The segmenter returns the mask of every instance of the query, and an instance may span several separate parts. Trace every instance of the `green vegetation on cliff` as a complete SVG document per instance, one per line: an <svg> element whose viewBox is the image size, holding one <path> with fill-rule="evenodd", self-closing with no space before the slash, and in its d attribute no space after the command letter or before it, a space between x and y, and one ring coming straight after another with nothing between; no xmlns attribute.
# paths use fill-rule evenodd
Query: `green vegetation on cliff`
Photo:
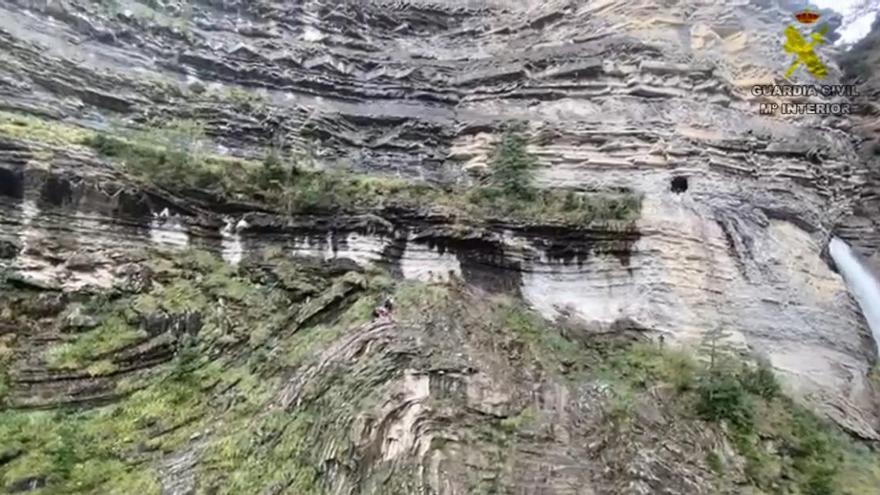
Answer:
<svg viewBox="0 0 880 495"><path fill-rule="evenodd" d="M675 391L669 397L682 421L699 419L723 427L730 442L744 462L742 473L737 473L739 460L725 455L723 450L714 449L707 453L707 461L720 478L719 485L734 493L738 477L744 475L750 484L761 493L791 493L815 495L856 494L869 493L880 479L880 467L877 463L878 455L874 450L853 440L832 424L820 419L803 406L783 395L774 375L766 363L749 363L726 353L719 356L714 365L677 350L666 350L639 344L611 355L606 373L620 395L626 396L640 390L647 391L667 386ZM621 416L628 417L632 411L627 411Z"/></svg>
<svg viewBox="0 0 880 495"><path fill-rule="evenodd" d="M631 464L644 450L687 448L690 460L665 459L677 467L659 474L658 482L674 485L688 464L719 493L737 493L745 485L759 493L862 494L880 480L876 454L782 395L767 365L751 365L720 351L711 364L687 353L627 337L597 337L547 322L512 297L479 295L456 282L442 286L393 281L384 273L352 271L336 264L292 260L271 252L237 270L205 252L189 251L173 255L149 254L140 263L149 269L151 282L142 291L99 294L81 304L98 324L42 351L28 348L26 333L5 345L23 355L4 364L11 372L12 405L36 390L17 380L22 366L62 364L64 373L92 370L83 377L105 388L106 400L63 406L65 395L48 396L49 411L17 407L0 410L0 485L7 491L35 488L32 493L159 493L160 487L194 478L198 493L273 493L321 494L349 488L372 494L410 494L425 486L418 467L429 458L446 460L448 481L472 493L499 493L519 485L517 463L540 451L559 455L567 449L603 448L594 481L611 490L642 465ZM132 329L151 328L152 356L170 341L174 354L143 371L123 371L130 347L106 334L115 328L123 337ZM1 314L27 327L31 314L46 321L38 292L3 299ZM389 293L396 298L395 325L370 325L372 308ZM198 314L199 327L187 324ZM112 364L104 371L94 363Z"/></svg>
<svg viewBox="0 0 880 495"><path fill-rule="evenodd" d="M511 124L501 133L500 140L490 156L490 173L485 184L468 190L464 196L480 211L491 212L500 217L525 219L530 221L551 220L574 225L607 220L624 221L637 219L642 201L634 193L583 193L572 190L539 189L534 184L534 176L538 163L537 158L528 151L527 140L522 126Z"/></svg>
<svg viewBox="0 0 880 495"><path fill-rule="evenodd" d="M294 161L285 161L274 147L261 164L204 156L200 143L205 139L197 123L177 121L147 132L131 133L123 138L100 134L84 141L105 156L123 161L129 171L171 189L190 188L213 192L219 196L233 198L248 198L278 206L287 214L371 210L388 208L435 209L445 214L471 220L497 219L574 224L588 224L595 221L632 221L639 215L640 199L632 193L581 193L573 191L538 190L532 182L537 160L527 150L522 128L511 127L504 131L490 161L492 173L488 184L466 189L437 187L427 183L307 168Z"/></svg>
<svg viewBox="0 0 880 495"><path fill-rule="evenodd" d="M0 485L7 492L29 490L33 493L159 493L162 487L190 483L197 493L415 494L437 479L465 493L504 493L535 482L534 467L552 465L559 476L572 472L608 494L636 484L644 491L701 489L703 493L756 493L853 495L870 492L880 479L877 454L783 395L768 365L745 362L717 343L724 335L713 331L707 360L626 334L600 337L581 327L547 322L514 297L488 295L454 281L440 286L394 281L384 272L355 269L344 263L294 260L279 252L267 252L235 269L206 252L144 253L130 262L143 272L144 286L65 295L0 286L0 329L15 328L0 335ZM520 129L507 130L491 158L488 180L462 192L402 181L300 169L275 158L259 163L216 158L202 148L202 127L190 122L173 122L153 133L115 137L94 133L56 132L39 122L0 119L0 134L17 139L84 143L130 172L183 193L189 188L205 188L229 197L271 203L290 213L432 205L473 219L508 218L575 223L634 220L639 202L632 196L546 192L534 187L536 162ZM373 307L388 294L396 297L395 324L370 324ZM443 466L425 476L426 466Z"/></svg>
<svg viewBox="0 0 880 495"><path fill-rule="evenodd" d="M539 189L532 183L538 160L527 149L524 129L515 126L507 127L489 158L491 172L488 182L470 187L432 184L418 181L364 175L338 170L318 170L301 157L286 157L273 146L262 163L218 156L210 147L203 124L192 120L149 123L142 129L97 132L32 117L0 112L0 136L34 140L54 145L87 146L135 176L181 194L209 195L223 201L249 201L263 204L287 214L336 213L394 210L430 211L465 222L504 220L544 224L586 225L595 222L630 223L639 217L641 199L632 192L582 192L571 190Z"/></svg>

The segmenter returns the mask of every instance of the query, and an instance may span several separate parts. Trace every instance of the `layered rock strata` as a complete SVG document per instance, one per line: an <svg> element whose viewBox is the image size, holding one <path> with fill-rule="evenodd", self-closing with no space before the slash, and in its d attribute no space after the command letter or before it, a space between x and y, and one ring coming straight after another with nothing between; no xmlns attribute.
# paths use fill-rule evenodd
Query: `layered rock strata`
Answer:
<svg viewBox="0 0 880 495"><path fill-rule="evenodd" d="M484 168L501 123L525 119L542 187L590 191L630 187L643 195L641 219L624 232L593 226L567 230L521 225L488 225L461 231L417 212L373 218L286 219L266 212L224 211L128 183L126 177L86 150L63 151L46 160L39 143L4 138L0 174L4 214L1 235L13 271L28 282L71 289L110 283L116 250L147 245L208 246L238 263L256 248L276 244L291 253L386 263L403 276L426 279L456 275L489 289L516 291L547 317L571 317L595 332L625 324L695 344L716 327L729 331L743 348L766 355L791 388L852 431L877 439L876 392L866 377L876 357L862 315L822 253L832 230L865 252L876 248L874 222L860 206L871 184L869 164L855 152L848 117L758 115L758 104L774 100L751 96L751 84L778 82L790 62L779 46L780 32L791 20L791 6L768 2L685 2L664 8L653 2L453 2L359 3L197 2L157 9L140 3L20 2L0 5L0 101L4 110L23 112L103 131L122 130L177 118L204 121L213 152L261 159L273 145L290 154L305 154L319 166L442 181L463 181ZM94 269L78 273L68 253L85 253ZM245 229L225 228L245 218ZM840 76L832 62L830 83Z"/></svg>

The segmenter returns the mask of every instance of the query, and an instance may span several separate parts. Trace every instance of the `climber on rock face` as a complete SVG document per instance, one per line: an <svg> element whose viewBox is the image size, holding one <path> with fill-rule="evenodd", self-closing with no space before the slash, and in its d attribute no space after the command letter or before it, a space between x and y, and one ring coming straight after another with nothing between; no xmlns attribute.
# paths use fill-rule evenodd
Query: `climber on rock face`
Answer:
<svg viewBox="0 0 880 495"><path fill-rule="evenodd" d="M390 316L388 312L383 306L378 306L380 307L375 308L373 314L374 319L377 320L381 320L389 318Z"/></svg>
<svg viewBox="0 0 880 495"><path fill-rule="evenodd" d="M393 305L393 299L389 297L379 306L374 309L373 315L376 320L384 320L393 321L392 315Z"/></svg>

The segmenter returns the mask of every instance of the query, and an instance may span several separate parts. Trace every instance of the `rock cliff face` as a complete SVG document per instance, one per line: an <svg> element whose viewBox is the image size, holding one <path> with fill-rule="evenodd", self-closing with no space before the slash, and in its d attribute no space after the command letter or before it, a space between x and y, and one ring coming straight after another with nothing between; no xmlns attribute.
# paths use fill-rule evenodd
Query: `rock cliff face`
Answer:
<svg viewBox="0 0 880 495"><path fill-rule="evenodd" d="M225 326L222 305L178 303L195 292L204 296L203 277L180 268L156 282L143 270L155 252L196 248L221 255L229 269L247 270L268 251L330 263L336 267L274 292L206 296L237 300L232 324L284 315L264 328L279 346L299 327L316 329L325 317L348 332L331 334L314 362L287 361L271 385L213 383L214 401L245 404L234 419L203 412L185 448L176 443L161 460L163 489L170 494L222 486L197 466L222 471L228 463L265 462L266 448L277 462L322 428L341 429L287 472L226 481L240 491L306 493L299 475L330 480L317 493L482 493L493 489L535 493L655 493L709 493L714 479L703 458L686 459L663 473L670 453L645 449L602 455L607 433L592 408L604 389L579 389L486 350L513 344L479 339L479 316L431 317L407 329L339 319L356 284L341 275L377 265L398 279L464 283L467 305L489 294L511 294L577 336L631 332L693 346L722 329L737 349L766 357L792 394L860 438L880 439L877 385L868 378L877 355L863 317L823 252L832 231L870 257L880 244L874 210L864 205L874 194L876 158L858 154L850 117L759 115L758 104L783 100L752 95L752 85L779 83L790 61L780 46L781 33L797 5L774 2L532 1L281 2L13 0L0 5L0 254L11 287L40 292L9 303L2 334L16 334L9 401L17 408L51 408L65 402L93 405L115 400L121 385L145 381L168 366L185 336ZM491 172L491 155L507 122L524 121L538 186L579 196L632 191L642 199L637 218L626 222L565 223L532 217L525 221L494 214L476 222L428 204L415 209L393 204L290 214L278 203L155 183L93 142L96 135L135 135L172 121L198 121L206 131L197 153L233 162L295 157L323 171L346 170L455 188L471 187ZM114 317L127 321L130 340L79 360L43 362L51 347L71 339L67 326L104 329ZM464 449L485 443L505 448L479 425L513 418L533 406L540 426L502 469L494 459L504 450ZM237 421L257 411L269 432L267 444L223 431L226 447L210 440L218 422ZM338 406L352 389L379 386L368 418ZM383 488L384 469L414 455L412 483ZM92 315L75 308L97 294L136 309ZM316 415L340 411L326 422L279 426L274 410ZM53 480L38 469L5 476L15 487L40 488ZM680 449L717 443L712 431L693 425ZM233 342L242 337L209 339L214 353L256 353ZM651 402L635 436L667 421ZM279 297L254 313L243 297ZM146 297L174 299L173 307L143 308ZM332 385L340 368L363 382ZM841 78L831 61L829 84ZM456 337L438 342L437 329ZM187 289L173 280L198 280ZM321 396L328 387L344 395Z"/></svg>
<svg viewBox="0 0 880 495"><path fill-rule="evenodd" d="M869 163L868 183L861 193L859 201L854 206L854 212L858 219L845 227L852 228L851 236L856 244L864 247L864 254L869 255L875 267L877 266L877 254L874 248L876 227L876 213L880 207L877 201L877 161L880 154L880 128L878 124L879 109L877 103L880 89L880 22L875 18L871 32L848 51L840 56L841 65L845 68L849 82L858 85L861 95L857 100L859 112L853 117L855 134L858 141L858 147L861 157Z"/></svg>

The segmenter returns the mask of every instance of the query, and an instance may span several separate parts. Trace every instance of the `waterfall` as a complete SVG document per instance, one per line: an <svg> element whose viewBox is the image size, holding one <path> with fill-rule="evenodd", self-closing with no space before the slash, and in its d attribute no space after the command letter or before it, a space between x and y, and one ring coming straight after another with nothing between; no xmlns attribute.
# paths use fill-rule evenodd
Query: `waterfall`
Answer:
<svg viewBox="0 0 880 495"><path fill-rule="evenodd" d="M858 257L844 241L835 237L830 240L829 249L830 254L859 305L872 332L875 343L880 354L880 284L871 272L866 268Z"/></svg>
<svg viewBox="0 0 880 495"><path fill-rule="evenodd" d="M189 235L185 226L179 218L170 214L167 207L160 214L154 214L150 226L149 233L151 242L158 245L176 248L186 248L189 244Z"/></svg>
<svg viewBox="0 0 880 495"><path fill-rule="evenodd" d="M244 248L241 236L236 228L234 227L231 219L227 219L225 226L221 230L221 236L222 258L229 264L236 267L242 260L244 252ZM239 224L243 223L239 220Z"/></svg>

